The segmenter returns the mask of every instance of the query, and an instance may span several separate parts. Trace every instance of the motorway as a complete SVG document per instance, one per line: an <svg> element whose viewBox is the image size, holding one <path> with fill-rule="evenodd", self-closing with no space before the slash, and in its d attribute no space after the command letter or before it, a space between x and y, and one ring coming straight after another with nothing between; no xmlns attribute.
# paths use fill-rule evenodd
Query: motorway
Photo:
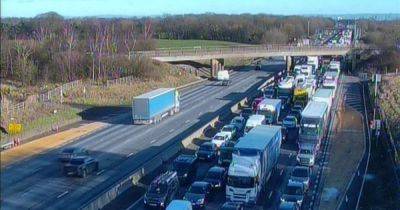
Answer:
<svg viewBox="0 0 400 210"><path fill-rule="evenodd" d="M298 128L290 130L289 131L294 138L286 140L282 143L278 166L278 170L275 171L267 184L267 188L266 193L261 196L261 201L258 205L244 208L247 209L278 209L280 202L280 198L287 184L291 172L296 165L296 156L298 148L296 143ZM321 152L312 170L310 189L306 194L302 207L302 209L318 209L319 201L323 186L321 179L322 179L322 171L324 167L326 168L328 163L326 157L329 147L330 135L327 134L322 144L323 144ZM341 102L345 96L347 103L358 108L361 102L359 98L349 100L351 96L358 96L359 92L354 93L354 84L349 81L349 77L344 76L342 81L341 81L332 107L328 133L330 133L333 128L333 123L338 120L335 114ZM223 190L216 193L211 201L207 204L206 209L215 210L219 209L225 201L225 191ZM122 204L109 207L107 209L124 208L131 210L136 209L144 210L143 199L126 201L129 197L128 195L125 199L117 200L123 203L127 202L131 203L129 207L121 206ZM210 167L217 165L216 161L212 162L200 162L197 167L197 171L196 180L202 180ZM176 198L181 200L188 187L189 186L182 186ZM285 110L281 113L280 122L287 114L287 110ZM248 117L248 111L247 110L242 112L244 117ZM153 177L148 177L149 180L159 174L154 174ZM168 166L165 168L172 168L172 166ZM130 196L132 198L138 196Z"/></svg>
<svg viewBox="0 0 400 210"><path fill-rule="evenodd" d="M1 179L1 209L77 209L121 178L133 171L149 159L173 143L180 140L194 131L216 116L227 111L230 106L255 90L270 74L285 68L284 63L264 66L262 71L255 71L248 68L233 72L231 77L232 83L229 87L220 86L214 81L206 81L197 86L184 90L181 96L181 112L174 116L170 117L155 125L132 125L130 114L116 122L112 123L104 129L82 138L66 146L77 146L87 148L100 162L100 172L85 179L64 177L56 156L60 149L56 149L34 157L27 160L10 165L3 169Z"/></svg>

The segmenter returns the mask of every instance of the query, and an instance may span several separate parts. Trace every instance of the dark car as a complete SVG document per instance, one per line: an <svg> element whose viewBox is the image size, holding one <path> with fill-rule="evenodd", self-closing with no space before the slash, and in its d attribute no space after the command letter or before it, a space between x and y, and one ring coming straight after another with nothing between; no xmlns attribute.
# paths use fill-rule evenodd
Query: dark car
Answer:
<svg viewBox="0 0 400 210"><path fill-rule="evenodd" d="M220 210L243 210L244 208L244 207L243 203L237 202L226 202L221 206Z"/></svg>
<svg viewBox="0 0 400 210"><path fill-rule="evenodd" d="M181 154L174 160L173 164L173 168L177 173L180 183L184 184L186 183L190 183L196 176L196 171L197 167L196 166L197 160L197 156L193 155L189 155Z"/></svg>
<svg viewBox="0 0 400 210"><path fill-rule="evenodd" d="M297 121L300 122L301 120L301 111L297 110L290 110L292 111L288 114L295 117L296 117Z"/></svg>
<svg viewBox="0 0 400 210"><path fill-rule="evenodd" d="M217 156L217 147L214 143L210 142L206 142L201 145L200 146L197 152L197 155L199 159L211 161L212 160Z"/></svg>
<svg viewBox="0 0 400 210"><path fill-rule="evenodd" d="M284 202L295 202L301 207L304 197L304 187L303 183L297 182L289 182L286 187L283 196L281 197L281 201Z"/></svg>
<svg viewBox="0 0 400 210"><path fill-rule="evenodd" d="M69 147L64 149L60 152L60 153L58 157L59 161L65 163L70 162L71 159L75 157L81 156L85 156L89 155L89 153L85 148L75 147Z"/></svg>
<svg viewBox="0 0 400 210"><path fill-rule="evenodd" d="M177 172L173 171L168 171L164 173L155 178L151 183L145 195L143 200L146 207L150 207L165 208L173 199L178 192L179 188L179 182L177 174Z"/></svg>
<svg viewBox="0 0 400 210"><path fill-rule="evenodd" d="M211 197L211 185L207 182L201 181L197 181L193 183L185 194L184 196L184 200L187 200L191 202L193 207L196 208L204 208L210 199Z"/></svg>
<svg viewBox="0 0 400 210"><path fill-rule="evenodd" d="M218 164L221 165L228 165L231 163L232 159L232 155L234 146L235 146L236 142L232 141L228 141L224 143L223 143L220 148L219 151Z"/></svg>
<svg viewBox="0 0 400 210"><path fill-rule="evenodd" d="M232 119L230 124L236 126L239 133L243 133L244 132L244 128L246 123L246 119L242 116L237 116Z"/></svg>
<svg viewBox="0 0 400 210"><path fill-rule="evenodd" d="M279 209L277 210L300 210L300 206L295 202L281 202L279 206Z"/></svg>
<svg viewBox="0 0 400 210"><path fill-rule="evenodd" d="M309 167L305 166L296 166L292 172L289 179L289 182L298 182L303 183L304 187L304 190L308 190L310 185L310 182L311 170Z"/></svg>
<svg viewBox="0 0 400 210"><path fill-rule="evenodd" d="M286 116L283 120L283 122L282 122L284 127L290 129L296 128L297 126L298 121L296 117L292 115L290 115Z"/></svg>
<svg viewBox="0 0 400 210"><path fill-rule="evenodd" d="M264 97L267 98L271 98L271 99L276 97L276 88L272 87L267 87L269 88L265 89L264 93Z"/></svg>
<svg viewBox="0 0 400 210"><path fill-rule="evenodd" d="M217 166L214 166L209 169L204 179L204 181L210 183L213 189L224 189L224 187L226 183L227 172L225 168Z"/></svg>
<svg viewBox="0 0 400 210"><path fill-rule="evenodd" d="M98 171L99 167L99 165L98 161L91 157L85 156L78 156L80 157L75 157L71 159L69 163L67 163L64 167L64 171L65 175L70 176L78 176L83 178L92 173Z"/></svg>

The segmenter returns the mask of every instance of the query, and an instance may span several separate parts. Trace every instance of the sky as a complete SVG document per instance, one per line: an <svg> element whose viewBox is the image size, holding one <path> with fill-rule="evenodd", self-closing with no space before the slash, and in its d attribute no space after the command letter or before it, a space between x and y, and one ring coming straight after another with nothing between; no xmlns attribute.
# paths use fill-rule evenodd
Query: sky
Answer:
<svg viewBox="0 0 400 210"><path fill-rule="evenodd" d="M1 17L33 17L40 14L52 11L66 17L103 16L153 16L169 14L197 14L206 12L232 14L249 13L255 14L259 13L289 15L326 15L339 14L392 13L400 13L400 0L1 0Z"/></svg>

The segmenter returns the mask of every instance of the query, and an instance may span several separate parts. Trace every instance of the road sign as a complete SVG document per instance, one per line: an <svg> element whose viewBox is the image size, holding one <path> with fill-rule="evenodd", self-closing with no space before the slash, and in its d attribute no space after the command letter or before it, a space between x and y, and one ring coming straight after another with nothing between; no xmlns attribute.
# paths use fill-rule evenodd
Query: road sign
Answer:
<svg viewBox="0 0 400 210"><path fill-rule="evenodd" d="M8 132L12 135L18 134L22 132L22 124L14 123L10 123L8 127Z"/></svg>

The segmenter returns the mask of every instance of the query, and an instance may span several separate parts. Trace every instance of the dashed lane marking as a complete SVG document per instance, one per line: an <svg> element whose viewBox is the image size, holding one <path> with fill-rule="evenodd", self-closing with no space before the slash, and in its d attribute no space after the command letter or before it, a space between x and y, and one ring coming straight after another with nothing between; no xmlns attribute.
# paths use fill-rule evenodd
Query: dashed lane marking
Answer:
<svg viewBox="0 0 400 210"><path fill-rule="evenodd" d="M68 191L66 191L57 196L57 200L58 199L64 196L70 192Z"/></svg>

